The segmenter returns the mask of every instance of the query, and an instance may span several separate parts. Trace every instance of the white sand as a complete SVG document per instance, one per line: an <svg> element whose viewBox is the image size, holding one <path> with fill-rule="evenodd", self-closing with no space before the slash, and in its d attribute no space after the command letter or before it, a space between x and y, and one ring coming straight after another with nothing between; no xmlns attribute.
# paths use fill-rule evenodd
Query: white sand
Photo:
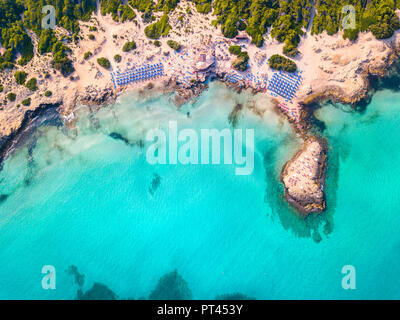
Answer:
<svg viewBox="0 0 400 320"><path fill-rule="evenodd" d="M4 90L0 95L0 101L6 100L7 93L12 91L17 94L17 100L6 104L0 112L0 135L7 135L18 128L26 111L34 109L41 103L62 102L62 113L69 116L75 107L78 97L85 94L85 88L93 86L100 90L113 87L110 72L119 70L124 71L135 66L163 62L166 76L151 82L159 82L173 77L185 87L193 79L202 79L201 74L193 74L201 52L206 53L207 59L216 59L213 71L220 75L232 73L244 75L250 73L262 82L264 78L271 79L273 72L267 65L267 59L274 54L281 54L283 45L266 35L263 47L258 48L249 42L239 42L250 56L249 63L250 67L244 74L234 70L231 65L235 58L228 51L229 45L235 44L232 40L224 38L219 30L210 25L214 17L210 14L206 15L198 14L192 2L181 1L178 8L170 15L170 23L173 28L168 36L160 39L162 46L158 48L146 38L140 12L136 12L138 25L131 22L115 23L110 16L102 16L98 13L94 14L90 22L80 24L84 38L76 45L70 45L73 51L71 56L76 70L73 76L75 80L66 79L58 72L54 73L50 65L51 55L37 56L24 67L18 68L29 73L28 79L34 76L38 79L39 90L33 93L24 87L16 84L13 75L15 70L1 73ZM378 41L369 33L361 34L358 40L353 43L343 40L340 33L334 36L322 35L312 37L308 31L299 47L301 54L295 60L303 74L303 82L293 103L286 104L290 111L287 115L294 121L298 121L300 112L298 104L317 92L325 92L327 88L334 88L341 91L343 96L353 97L365 90L366 86L361 69L379 70L386 63L393 46L400 43L398 31L390 40ZM167 39L172 39L182 44L182 49L178 54L166 45ZM96 60L100 57L107 57L113 66L110 70L106 70L98 65ZM122 52L123 43L133 40L137 43L137 49L127 53ZM192 15L185 14L182 22L178 21L179 12L186 12L187 5L191 7ZM29 96L33 99L30 106L22 106L21 101ZM113 58L117 53L123 57L121 63L116 63ZM83 57L86 51L91 51L94 55L85 61ZM46 90L53 91L53 96L48 98L43 95ZM89 26L96 26L99 31L89 32ZM43 78L44 71L52 75L48 80ZM95 35L95 41L87 39L89 33ZM133 84L128 88L143 86L147 83ZM255 87L256 83L251 81L246 84ZM57 32L67 33L58 27ZM279 102L284 103L283 99L278 98ZM267 91L266 97L272 97ZM291 115L293 110L297 116Z"/></svg>

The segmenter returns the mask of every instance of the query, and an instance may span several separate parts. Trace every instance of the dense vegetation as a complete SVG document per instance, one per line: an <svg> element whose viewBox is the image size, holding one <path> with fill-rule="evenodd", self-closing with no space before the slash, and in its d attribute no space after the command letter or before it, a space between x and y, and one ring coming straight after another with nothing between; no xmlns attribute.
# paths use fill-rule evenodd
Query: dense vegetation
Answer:
<svg viewBox="0 0 400 320"><path fill-rule="evenodd" d="M28 75L26 72L22 71L16 71L14 75L15 79L17 83L18 84L23 85L25 82Z"/></svg>
<svg viewBox="0 0 400 320"><path fill-rule="evenodd" d="M191 0L198 12L205 14L212 13L214 17L212 24L221 28L222 33L229 38L233 38L241 31L246 32L256 46L262 46L267 33L271 31L271 36L284 44L283 53L291 58L298 54L298 45L305 29L309 27L314 35L325 31L329 34L334 34L342 29L342 21L349 14L342 11L344 6L353 5L356 11L356 28L344 30L344 37L355 40L360 32L371 31L376 38L383 39L391 37L396 29L400 29L400 23L395 11L400 5L400 0L320 0L316 1L306 0ZM51 65L66 77L74 71L72 62L69 57L70 52L69 45L70 41L79 41L79 20L88 21L92 13L97 9L95 0L0 0L0 44L4 49L0 55L0 70L15 68L15 64L24 65L32 59L34 52L30 32L35 33L39 39L38 50L39 54L48 54L52 56ZM100 0L100 14L111 14L115 21L135 21L136 14L132 8L138 10L147 25L144 31L148 38L155 39L168 35L170 28L168 14L177 8L180 0ZM42 20L44 16L41 9L47 4L55 7L56 25L68 30L68 36L61 36L50 29L42 29ZM312 26L310 24L312 6L314 2L316 13ZM240 57L243 62L237 64L242 68L246 59L245 54ZM97 31L92 26L91 31ZM160 42L154 42L156 46ZM85 59L90 57L86 54Z"/></svg>
<svg viewBox="0 0 400 320"><path fill-rule="evenodd" d="M232 45L234 46L230 46L229 49L228 49L231 54L233 54L238 55L241 51L241 47L237 45Z"/></svg>
<svg viewBox="0 0 400 320"><path fill-rule="evenodd" d="M89 52L85 52L84 55L84 59L87 60L88 59L93 55L92 52L88 51Z"/></svg>
<svg viewBox="0 0 400 320"><path fill-rule="evenodd" d="M177 42L173 40L168 40L167 43L168 46L176 51L179 51L181 49L181 45Z"/></svg>
<svg viewBox="0 0 400 320"><path fill-rule="evenodd" d="M214 15L217 16L216 23L221 25L221 30L224 35L229 38L235 37L239 31L244 31L251 36L253 43L258 46L262 46L264 35L268 30L268 28L272 27L271 35L281 42L285 42L286 51L289 52L296 48L300 40L300 36L303 34L302 27L307 27L309 23L311 15L311 5L309 0L290 0L286 1L270 0L214 0Z"/></svg>
<svg viewBox="0 0 400 320"><path fill-rule="evenodd" d="M197 11L200 13L206 14L210 12L211 12L212 9L211 4L211 0L192 0L192 2L194 2L196 6Z"/></svg>
<svg viewBox="0 0 400 320"><path fill-rule="evenodd" d="M244 71L247 69L249 57L247 52L246 51L242 51L240 46L230 46L229 48L229 52L237 56L237 59L233 62L232 66L237 70L240 71Z"/></svg>
<svg viewBox="0 0 400 320"><path fill-rule="evenodd" d="M393 35L394 31L400 28L399 20L394 11L400 6L400 1L392 0L321 0L315 1L317 13L314 20L313 25L309 27L311 16L312 6L310 0L288 0L284 1L274 0L192 0L196 5L198 12L207 13L213 8L213 13L216 17L212 24L221 26L222 33L229 38L233 38L241 31L245 31L251 38L253 43L258 46L262 46L264 37L270 27L271 36L284 43L283 53L290 57L296 56L298 52L297 48L305 29L311 27L312 33L317 34L325 30L332 35L342 29L342 22L348 13L342 13L343 6L352 5L356 8L356 29L344 29L344 37L352 40L356 39L359 32L371 31L377 39L389 38Z"/></svg>
<svg viewBox="0 0 400 320"><path fill-rule="evenodd" d="M148 38L153 39L158 39L162 36L166 36L169 32L171 28L170 24L168 23L169 19L167 14L164 14L158 21L150 25L146 26L145 30L145 34Z"/></svg>
<svg viewBox="0 0 400 320"><path fill-rule="evenodd" d="M106 69L109 69L111 66L110 62L107 58L101 57L103 58L98 58L97 60L98 64Z"/></svg>
<svg viewBox="0 0 400 320"><path fill-rule="evenodd" d="M142 12L147 12L151 13L153 11L162 11L167 14L172 11L176 8L179 2L179 0L158 0L156 3L151 0L130 0L130 5L134 8Z"/></svg>
<svg viewBox="0 0 400 320"><path fill-rule="evenodd" d="M297 66L295 62L283 56L276 54L274 56L273 54L269 60L269 65L272 69L281 70L289 72L294 72L297 70Z"/></svg>
<svg viewBox="0 0 400 320"><path fill-rule="evenodd" d="M12 102L16 100L16 94L12 92L9 92L7 95L8 100Z"/></svg>
<svg viewBox="0 0 400 320"><path fill-rule="evenodd" d="M0 26L1 32L0 39L1 45L7 50L4 54L0 56L0 69L9 68L13 68L17 55L21 54L18 64L24 65L33 58L33 47L31 38L28 34L27 30L33 31L39 38L39 53L43 54L50 52L54 54L53 66L65 75L67 75L73 71L72 64L68 57L68 51L63 45L62 40L58 39L52 30L48 29L42 30L42 19L46 16L42 13L42 9L46 4L55 6L56 24L68 30L71 34L76 35L79 31L78 20L88 20L91 14L96 7L96 0L73 0L69 1L57 0L0 0ZM23 21L21 21L21 15L23 15Z"/></svg>
<svg viewBox="0 0 400 320"><path fill-rule="evenodd" d="M128 20L130 21L135 19L136 15L129 5L125 4L124 4L122 0L102 0L100 3L100 11L102 15L111 14L114 20L118 22L119 21L124 22Z"/></svg>
<svg viewBox="0 0 400 320"><path fill-rule="evenodd" d="M37 89L37 79L35 78L31 78L31 79L27 81L26 86L29 90L34 91L38 90Z"/></svg>
<svg viewBox="0 0 400 320"><path fill-rule="evenodd" d="M383 39L391 37L396 29L400 28L399 20L395 13L395 9L400 5L400 2L393 0L373 0L367 1L353 0L349 1L339 0L320 0L316 6L318 13L315 18L312 28L312 33L317 34L326 30L328 34L332 35L342 28L342 20L348 13L342 13L342 8L349 4L353 5L356 11L356 29L346 29L344 33L345 38L353 40L357 38L359 32L371 31L377 39Z"/></svg>
<svg viewBox="0 0 400 320"><path fill-rule="evenodd" d="M31 98L27 98L27 99L22 100L21 104L25 106L29 106L31 103Z"/></svg>
<svg viewBox="0 0 400 320"><path fill-rule="evenodd" d="M123 52L128 52L132 50L136 49L136 45L135 41L130 41L125 43L122 49Z"/></svg>
<svg viewBox="0 0 400 320"><path fill-rule="evenodd" d="M118 54L114 55L114 61L118 63L120 63L122 60L122 56Z"/></svg>

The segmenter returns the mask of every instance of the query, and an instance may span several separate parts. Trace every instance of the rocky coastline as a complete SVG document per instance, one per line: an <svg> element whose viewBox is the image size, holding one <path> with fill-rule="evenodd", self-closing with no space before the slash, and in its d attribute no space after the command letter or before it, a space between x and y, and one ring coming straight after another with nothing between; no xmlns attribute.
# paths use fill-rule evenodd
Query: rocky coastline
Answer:
<svg viewBox="0 0 400 320"><path fill-rule="evenodd" d="M372 61L366 64L358 66L356 73L360 75L361 79L361 86L351 91L345 91L341 86L335 85L326 85L322 88L318 89L314 92L311 90L302 96L300 103L306 106L325 102L326 101L331 101L337 103L348 104L354 106L362 100L366 98L371 87L371 83L370 78L374 76L385 77L392 66L400 57L400 43L391 43L389 54L382 60L378 62Z"/></svg>
<svg viewBox="0 0 400 320"><path fill-rule="evenodd" d="M325 210L326 206L325 193L324 194L328 149L326 140L316 136L308 136L301 147L296 153L283 167L281 172L280 179L284 186L285 196L288 202L300 212L306 215L313 213L319 213Z"/></svg>
<svg viewBox="0 0 400 320"><path fill-rule="evenodd" d="M321 137L307 135L312 125L309 120L310 113L314 111L310 106L328 100L353 105L366 97L370 86L369 76L384 76L392 64L399 56L398 48L394 49L385 63L374 68L368 66L361 70L364 86L350 95L337 86L329 86L319 91L313 92L305 97L301 102L302 110L301 122L303 130L295 130L302 136L304 143L298 152L286 163L281 172L281 181L284 186L286 200L301 213L306 214L324 211L326 206L324 190L325 174L327 163L327 143ZM24 131L36 118L44 116L51 109L56 109L64 119L70 120L71 106L64 108L62 101L52 104L41 104L35 109L26 111L19 128L13 131L8 135L0 137L0 170L6 157L13 151ZM163 92L175 92L174 101L177 107L195 99L208 87L207 82L215 80L222 81L229 87L239 92L244 89L249 88L245 85L228 83L223 80L224 74L209 72L206 77L187 86L180 86L173 77L163 82L162 87ZM300 193L289 187L289 180L292 176L291 166L296 166L299 158L308 151L310 144L319 150L316 159L308 164L313 168L318 168L313 171L311 180L305 183L315 182L316 188L308 193L306 188ZM93 86L88 86L75 100L74 109L78 103L98 108L114 101L122 91L116 91L109 87L98 89ZM145 91L153 90L153 85L148 84L140 90Z"/></svg>
<svg viewBox="0 0 400 320"><path fill-rule="evenodd" d="M22 143L24 138L29 136L32 132L34 130L48 120L61 120L60 115L58 110L60 106L59 102L54 104L40 104L36 109L32 110L28 110L25 114L20 126L17 130L13 131L8 135L0 137L0 170L2 170L4 162L11 153L16 150L21 143Z"/></svg>

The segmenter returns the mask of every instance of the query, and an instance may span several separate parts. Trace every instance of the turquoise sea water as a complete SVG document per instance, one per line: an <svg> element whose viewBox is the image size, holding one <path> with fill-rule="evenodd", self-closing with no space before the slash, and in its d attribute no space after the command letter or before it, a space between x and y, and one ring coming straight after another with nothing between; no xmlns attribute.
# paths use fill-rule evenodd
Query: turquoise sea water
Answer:
<svg viewBox="0 0 400 320"><path fill-rule="evenodd" d="M324 134L330 142L327 194L328 212L302 220L284 201L279 178L280 169L300 145L289 125L268 108L262 118L247 110L241 112L237 128L255 128L255 163L253 175L237 177L233 165L149 165L145 157L146 146L141 145L147 130L157 127L165 128L170 120L177 120L180 128L229 128L228 117L235 103L269 105L267 98L246 93L237 94L214 82L193 106L187 105L178 111L168 96L156 96L145 99L134 93L121 97L117 103L91 115L82 107L75 129L44 126L6 161L0 177L0 299L75 299L79 288L67 270L72 264L85 276L84 291L90 289L95 281L104 284L122 299L148 297L162 276L176 269L186 282L195 299L213 299L218 295L238 292L257 299L315 299L400 298L400 188L398 184L400 173L400 93L379 91L363 113L349 112L345 106L324 105L315 115L327 125ZM53 265L56 269L56 290L44 290L41 285L43 265ZM343 265L353 265L356 269L356 290L344 290L341 285Z"/></svg>

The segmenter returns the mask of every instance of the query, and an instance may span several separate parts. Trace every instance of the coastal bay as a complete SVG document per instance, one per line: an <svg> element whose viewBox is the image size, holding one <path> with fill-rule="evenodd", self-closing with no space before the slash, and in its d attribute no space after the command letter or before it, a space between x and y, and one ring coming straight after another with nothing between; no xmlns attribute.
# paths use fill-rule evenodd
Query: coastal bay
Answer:
<svg viewBox="0 0 400 320"><path fill-rule="evenodd" d="M32 149L31 143L12 154L5 163L1 176L1 194L8 196L0 203L1 260L9 262L0 266L2 286L0 292L1 298L74 299L79 288L66 270L73 264L85 275L84 291L99 281L122 298L148 297L162 275L177 269L196 299L212 299L218 295L238 292L257 299L368 298L398 298L398 218L397 160L399 156L397 145L400 115L397 103L400 94L387 91L377 91L364 114L327 104L317 111L316 117L326 123L327 129L323 133L339 156L336 161L335 152L331 150L326 182L327 210L323 215L311 215L306 219L299 219L281 196L283 192L279 177L282 166L295 154L302 142L293 143L294 133L273 110L273 104L265 113L265 120L246 108L239 119L238 127L255 127L257 131L254 175L238 178L231 166L149 166L141 155L140 145L135 143L143 137L143 130L155 121L166 126L170 117L177 119L182 127L193 121L198 129L211 122L217 127L229 126L229 114L236 104L252 105L252 95L236 94L214 83L191 109L191 118L187 118L185 110L177 111L168 96L154 97L150 100L130 95L121 97L116 104L96 112L95 119L81 108L76 132L52 126L43 126ZM43 261L54 265L57 271L57 290L43 290L40 285ZM357 290L349 291L341 288L341 267L349 263L357 268ZM110 132L117 132L131 143L109 137ZM150 190L156 173L159 177L158 187ZM382 152L376 157L377 144ZM212 119L209 110L215 110Z"/></svg>
<svg viewBox="0 0 400 320"><path fill-rule="evenodd" d="M1 159L5 158L13 148L14 139L23 128L28 116L50 105L56 106L62 120L73 125L78 107L83 103L95 109L113 102L120 93L127 90L175 92L174 101L177 107L189 101L194 101L207 87L208 81L218 79L239 90L247 88L264 93L266 99L272 98L278 109L305 141L310 127L307 119L309 110L304 107L316 101L331 100L354 104L367 96L370 75L383 75L399 54L400 37L397 31L388 39L378 39L369 32L360 33L356 42L343 38L343 30L331 36L324 32L316 34L308 27L298 46L300 53L294 59L298 72L295 96L289 100L277 95L272 87L266 85L278 74L269 65L269 59L282 51L286 45L277 39L266 37L261 46L256 46L244 32L239 32L236 37L225 37L224 30L217 28L209 23L213 16L211 11L201 13L194 10L183 17L178 10L171 10L168 15L169 21L185 32L173 30L156 43L149 40L144 30L149 25L144 18L122 23L116 20L115 16L104 14L99 3L97 7L85 21L77 21L81 36L80 40L68 44L73 72L69 78L52 68L51 53L37 54L24 65L18 67L18 71L37 79L37 89L33 91L24 86L15 84L15 71L6 69L2 72L0 99L8 103L0 111L0 141ZM163 64L163 73L155 79L150 79L134 83L118 84L118 75L127 71L139 69L147 64ZM231 51L235 46L248 55L246 70L238 71L233 67L237 58ZM35 53L43 45L36 35L32 33L32 43ZM69 31L57 26L54 32L62 38L69 37ZM193 4L183 0L178 6L190 10L194 9ZM17 95L15 101L6 101L10 93ZM177 50L169 45L171 41L180 45ZM132 42L132 49L125 50L124 46ZM154 11L155 17L162 18L162 13ZM98 64L100 60L108 62L107 66ZM313 15L311 15L309 26L313 25ZM131 6L135 16L140 15Z"/></svg>
<svg viewBox="0 0 400 320"><path fill-rule="evenodd" d="M384 37L377 37L377 27L366 28L353 40L345 30L329 31L323 28L315 32L324 9L319 2L316 11L305 1L298 27L292 26L299 36L296 46L275 33L280 20L295 13L282 11L277 23L258 34L237 24L238 32L232 36L217 2L210 11L190 1L167 3L174 8L153 8L149 15L128 3L116 11L104 12L107 1L98 1L84 19L76 19L77 34L59 24L52 32L60 39L51 50L68 45L67 56L74 70L68 76L53 66L55 52L38 53L43 46L43 33L27 31L32 40L33 57L25 62L6 67L7 45L0 46L0 57L3 64L0 97L0 260L10 262L0 266L0 298L31 299L84 299L100 297L130 299L165 297L173 285L178 287L177 299L251 298L264 299L399 299L398 261L400 237L398 170L400 129L399 75L400 32L395 29ZM171 121L196 135L204 129L254 130L254 156L249 174L238 176L229 158L212 165L189 163L150 164L146 156L146 134L153 129L167 131ZM57 290L47 291L40 286L42 264L54 265L57 272ZM344 290L341 285L343 265L353 265L357 271L357 290ZM271 61L283 52L296 67L289 72L274 69ZM156 39L149 37L149 30L160 22L169 21L173 28ZM400 10L383 3L395 26ZM247 24L254 25L254 19L245 20ZM15 57L24 58L17 49Z"/></svg>

